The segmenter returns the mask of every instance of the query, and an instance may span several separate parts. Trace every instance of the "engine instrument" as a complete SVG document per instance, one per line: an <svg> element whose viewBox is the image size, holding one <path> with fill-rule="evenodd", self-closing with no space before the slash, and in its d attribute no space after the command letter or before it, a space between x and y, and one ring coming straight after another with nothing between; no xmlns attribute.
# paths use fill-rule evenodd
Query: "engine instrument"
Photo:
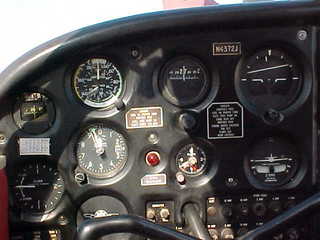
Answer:
<svg viewBox="0 0 320 240"><path fill-rule="evenodd" d="M88 127L81 136L77 145L76 150L76 154L78 161L79 167L90 175L97 177L112 177L122 170L126 163L128 158L128 148L124 136L116 131L110 128L105 127L101 124L97 124Z"/></svg>
<svg viewBox="0 0 320 240"><path fill-rule="evenodd" d="M82 102L88 106L95 108L104 108L108 107L112 105L117 101L123 90L123 81L120 72L116 66L112 62L105 58L91 58L86 61L79 66L76 71L73 78L73 87L75 92L77 96Z"/></svg>
<svg viewBox="0 0 320 240"><path fill-rule="evenodd" d="M13 188L12 186L13 195L15 203L18 208L22 208L24 212L32 213L37 214L42 214L47 213L55 209L61 198L64 192L64 181L59 172L56 168L52 166L47 162L43 160L31 160L31 161L18 170L15 181Z"/></svg>
<svg viewBox="0 0 320 240"><path fill-rule="evenodd" d="M301 88L301 83L303 80L303 74L297 61L284 51L279 49L267 48L257 52L240 62L236 75L236 86L237 94L244 104L248 103L250 105L264 113L271 109L279 111L285 109L296 100Z"/></svg>
<svg viewBox="0 0 320 240"><path fill-rule="evenodd" d="M180 149L180 150L176 156L176 163L179 170L186 174L191 175L195 175L199 174L204 170L207 165L207 159L205 151L197 145L195 144L189 144Z"/></svg>

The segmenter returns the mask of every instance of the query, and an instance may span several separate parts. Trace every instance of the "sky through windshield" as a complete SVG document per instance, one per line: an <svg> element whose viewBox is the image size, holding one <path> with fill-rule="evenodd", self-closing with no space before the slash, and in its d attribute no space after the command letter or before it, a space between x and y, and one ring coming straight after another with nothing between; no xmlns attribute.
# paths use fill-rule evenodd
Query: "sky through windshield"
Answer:
<svg viewBox="0 0 320 240"><path fill-rule="evenodd" d="M91 1L75 0L5 0L0 3L1 14L0 15L1 28L2 32L0 50L1 54L0 61L0 72L12 62L26 52L44 42L68 32L93 24L121 17L148 12L159 11L164 9L164 1L172 1L189 2L196 1L201 2L201 0L139 0L135 1L129 0L89 0ZM240 3L244 0L214 0L220 4ZM202 0L203 2L209 0Z"/></svg>

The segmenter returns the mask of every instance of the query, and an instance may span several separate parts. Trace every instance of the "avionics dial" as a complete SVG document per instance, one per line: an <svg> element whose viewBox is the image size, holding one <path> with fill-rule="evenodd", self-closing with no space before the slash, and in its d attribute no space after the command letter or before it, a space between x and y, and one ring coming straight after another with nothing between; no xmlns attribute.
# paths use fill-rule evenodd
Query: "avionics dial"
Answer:
<svg viewBox="0 0 320 240"><path fill-rule="evenodd" d="M236 89L239 97L245 105L248 105L263 113L271 109L279 111L288 108L297 98L301 88L301 84L303 80L303 73L297 61L286 52L282 50L271 48L267 48L257 52L241 61L238 66L236 76Z"/></svg>
<svg viewBox="0 0 320 240"><path fill-rule="evenodd" d="M86 61L79 66L76 71L73 77L73 87L76 94L79 99L85 104L91 107L98 108L105 108L110 106L114 104L118 99L123 90L123 81L120 72L116 66L109 60L105 58L91 58Z"/></svg>
<svg viewBox="0 0 320 240"><path fill-rule="evenodd" d="M64 192L64 181L57 169L50 164L44 160L31 160L31 161L18 170L14 184L12 188L16 206L20 208L24 212L39 214L47 213L51 211L56 207L60 200Z"/></svg>
<svg viewBox="0 0 320 240"><path fill-rule="evenodd" d="M164 97L170 102L178 106L188 106L193 105L201 101L206 95L208 91L209 83L209 76L207 71L204 65L197 59L190 56L181 56L173 59L166 64L163 68L160 76L159 83L160 89Z"/></svg>
<svg viewBox="0 0 320 240"><path fill-rule="evenodd" d="M205 151L197 145L195 144L188 144L181 148L176 156L176 163L179 170L184 173L190 175L196 175L202 172L205 168L207 164L207 157Z"/></svg>
<svg viewBox="0 0 320 240"><path fill-rule="evenodd" d="M90 175L101 178L106 177L112 177L116 175L124 166L127 161L128 157L128 148L124 136L116 131L110 128L103 126L103 124L98 124L90 126L84 131L79 140L76 147L76 154L78 161L79 167Z"/></svg>
<svg viewBox="0 0 320 240"><path fill-rule="evenodd" d="M296 173L301 160L295 146L281 138L270 137L265 139L264 139L256 144L247 155L245 161L245 169L249 180L254 183L265 186L279 186L283 185L287 183L294 177Z"/></svg>

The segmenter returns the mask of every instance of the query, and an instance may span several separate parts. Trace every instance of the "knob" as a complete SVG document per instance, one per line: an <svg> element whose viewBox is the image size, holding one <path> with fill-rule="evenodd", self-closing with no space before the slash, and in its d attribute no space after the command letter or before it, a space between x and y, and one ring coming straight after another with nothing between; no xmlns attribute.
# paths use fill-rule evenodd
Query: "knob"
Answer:
<svg viewBox="0 0 320 240"><path fill-rule="evenodd" d="M185 131L192 130L196 125L196 120L194 116L192 114L188 113L184 113L180 115L179 119L179 123L182 129L187 130Z"/></svg>
<svg viewBox="0 0 320 240"><path fill-rule="evenodd" d="M147 215L147 219L153 220L154 219L155 219L156 214L154 209L150 208L147 209L146 217Z"/></svg>
<svg viewBox="0 0 320 240"><path fill-rule="evenodd" d="M247 216L249 212L249 209L248 204L244 203L241 203L239 206L239 211L242 216Z"/></svg>
<svg viewBox="0 0 320 240"><path fill-rule="evenodd" d="M160 215L162 219L168 220L170 216L170 212L169 209L165 208L164 208L160 210Z"/></svg>
<svg viewBox="0 0 320 240"><path fill-rule="evenodd" d="M217 230L213 229L208 229L209 234L212 239L214 240L218 240L219 239L219 235Z"/></svg>
<svg viewBox="0 0 320 240"><path fill-rule="evenodd" d="M215 207L211 206L212 207L208 207L207 212L208 216L212 216L216 215L217 211Z"/></svg>
<svg viewBox="0 0 320 240"><path fill-rule="evenodd" d="M237 235L240 236L241 236L247 233L248 231L248 229L244 227L240 228L239 228L237 232Z"/></svg>
<svg viewBox="0 0 320 240"><path fill-rule="evenodd" d="M232 229L228 228L224 228L221 232L221 239L224 240L230 240L234 239L234 235Z"/></svg>
<svg viewBox="0 0 320 240"><path fill-rule="evenodd" d="M269 208L269 209L273 211L273 212L277 214L278 213L282 210L281 202L277 201L272 201L271 203L270 201Z"/></svg>
<svg viewBox="0 0 320 240"><path fill-rule="evenodd" d="M293 200L289 200L289 201L285 203L284 207L285 209L289 209L293 208L296 204L297 203Z"/></svg>
<svg viewBox="0 0 320 240"><path fill-rule="evenodd" d="M232 207L227 205L225 205L224 207L223 205L221 212L222 210L222 215L226 217L231 217L233 213Z"/></svg>
<svg viewBox="0 0 320 240"><path fill-rule="evenodd" d="M300 237L299 231L297 229L293 228L292 228L288 230L287 233L287 239L290 240L298 240Z"/></svg>
<svg viewBox="0 0 320 240"><path fill-rule="evenodd" d="M258 202L259 203L255 203L252 208L252 212L253 211L255 215L260 217L265 215L267 210L267 209L264 203Z"/></svg>

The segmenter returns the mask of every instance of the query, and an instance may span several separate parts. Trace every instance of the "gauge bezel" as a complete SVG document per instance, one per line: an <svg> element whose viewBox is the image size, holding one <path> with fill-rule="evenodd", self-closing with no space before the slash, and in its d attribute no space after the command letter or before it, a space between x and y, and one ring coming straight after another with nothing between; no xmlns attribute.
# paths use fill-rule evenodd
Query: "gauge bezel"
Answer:
<svg viewBox="0 0 320 240"><path fill-rule="evenodd" d="M13 172L13 176L16 176L21 169L31 162L44 162L49 165L55 168L59 173L59 177L61 177L63 181L64 187L63 192L59 200L55 203L54 207L48 210L41 212L35 212L24 209L19 207L15 207L17 203L16 200L12 186L15 185L15 181L10 182L9 196L10 200L10 205L14 207L13 212L14 216L19 218L21 220L27 222L43 222L48 221L54 218L64 209L66 205L65 186L66 182L64 177L56 163L51 159L47 157L39 156L34 156L31 158L29 157L23 158L21 163L19 163L19 167Z"/></svg>
<svg viewBox="0 0 320 240"><path fill-rule="evenodd" d="M124 169L127 164L129 160L129 147L128 140L125 134L117 129L102 122L95 122L87 125L81 129L78 135L74 144L74 156L77 163L78 168L85 173L90 177L98 179L111 179L115 177ZM127 155L126 160L121 163L120 167L118 167L114 170L110 172L100 174L94 173L80 166L78 159L77 151L78 147L78 144L80 140L86 133L89 128L93 127L94 126L101 126L104 128L110 129L116 132L122 136L124 140L124 142L126 146Z"/></svg>
<svg viewBox="0 0 320 240"><path fill-rule="evenodd" d="M209 141L199 138L191 139L187 138L180 141L175 145L173 146L169 156L172 177L176 182L176 173L180 171L186 179L186 183L182 185L177 183L176 186L179 189L190 188L194 188L202 186L208 183L213 178L217 175L219 167L220 160L221 158L219 153L216 148L216 146ZM197 174L193 175L188 174L181 172L176 163L176 157L179 151L184 147L190 144L194 144L200 147L205 153L207 158L206 165L202 171Z"/></svg>
<svg viewBox="0 0 320 240"><path fill-rule="evenodd" d="M92 109L101 110L105 109L109 109L116 106L114 106L117 100L122 98L126 89L126 81L124 80L122 72L121 67L118 63L112 56L93 55L89 57L82 58L82 61L79 61L73 68L71 75L71 88L74 95L79 102L83 105ZM80 68L80 65L87 63L87 62L92 59L104 59L110 62L114 67L115 68L120 79L120 90L116 95L116 99L110 98L106 101L100 103L96 103L91 101L87 101L82 99L79 94L76 87L76 82L75 77Z"/></svg>
<svg viewBox="0 0 320 240"><path fill-rule="evenodd" d="M248 53L241 58L237 64L234 75L234 81L236 93L241 103L252 113L257 116L262 118L265 122L269 124L269 122L265 120L265 116L266 112L250 102L247 98L242 92L240 85L241 81L241 72L244 65L249 58L253 56L260 51L272 49L284 52L288 56L294 61L295 65L299 68L302 79L300 81L300 86L290 104L282 109L278 110L277 111L286 117L290 115L296 111L302 106L309 96L311 92L312 88L312 76L309 62L306 56L300 51L288 43L278 42L276 43L272 42L256 48L252 51L248 51Z"/></svg>
<svg viewBox="0 0 320 240"><path fill-rule="evenodd" d="M184 174L188 175L189 176L198 176L202 174L206 169L208 166L208 157L205 149L198 144L194 143L189 143L182 147L177 153L175 157L175 160L178 171L180 171ZM199 148L202 153L205 157L205 162L199 170L196 171L198 172L192 173L188 172L180 168L178 161L178 155L182 150L188 146L192 146L190 145L194 145L198 148Z"/></svg>
<svg viewBox="0 0 320 240"><path fill-rule="evenodd" d="M307 171L307 162L304 156L299 147L298 142L290 140L288 139L293 139L285 134L282 135L280 134L273 134L271 135L263 136L263 140L270 137L277 139L281 139L280 140L289 144L296 147L296 152L299 157L299 162L295 165L295 170L290 173L282 182L269 184L263 182L257 179L250 168L249 159L247 153L243 158L243 166L245 175L250 184L257 189L264 190L268 190L272 191L277 190L291 189L298 186L304 178ZM246 150L249 151L257 144L257 138L255 142L254 140L249 146L251 146Z"/></svg>
<svg viewBox="0 0 320 240"><path fill-rule="evenodd" d="M174 105L178 107L191 107L200 104L208 94L212 84L210 80L211 76L209 72L207 67L205 65L200 59L195 57L191 55L183 55L175 57L174 57L168 60L161 68L159 72L158 81L158 85L160 93L161 93L165 100ZM204 79L205 83L197 97L188 101L181 101L171 94L166 85L164 76L170 67L178 61L185 60L183 59L187 59L197 63L201 68L203 72L204 76Z"/></svg>
<svg viewBox="0 0 320 240"><path fill-rule="evenodd" d="M15 101L12 107L12 115L13 121L19 130L23 132L28 134L37 135L42 134L47 132L52 128L56 121L57 117L57 112L56 105L51 94L46 91L42 89L36 88L29 88L24 91L18 95L15 95ZM42 131L30 131L23 128L22 124L24 124L23 120L19 119L20 117L20 111L19 107L21 103L21 95L25 93L39 93L44 96L50 101L51 107L52 107L50 113L48 110L48 127L43 129Z"/></svg>

